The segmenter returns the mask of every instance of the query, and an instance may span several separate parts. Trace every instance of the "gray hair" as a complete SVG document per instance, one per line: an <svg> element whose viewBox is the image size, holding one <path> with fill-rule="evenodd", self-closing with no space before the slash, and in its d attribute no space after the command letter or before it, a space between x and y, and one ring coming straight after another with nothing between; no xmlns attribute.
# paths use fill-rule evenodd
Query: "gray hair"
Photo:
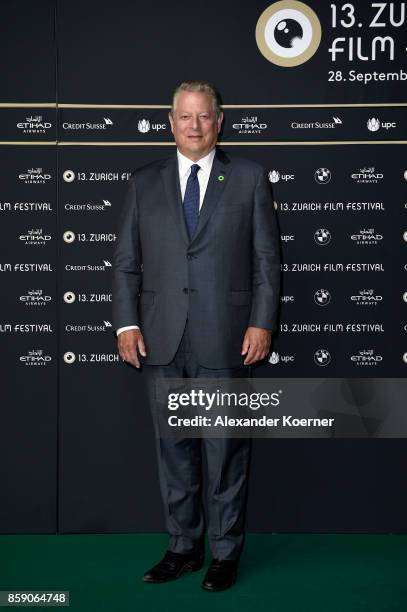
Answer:
<svg viewBox="0 0 407 612"><path fill-rule="evenodd" d="M218 119L222 112L220 95L216 89L213 85L206 81L192 80L182 82L175 90L174 89L172 100L171 114L172 116L175 110L177 96L183 91L194 92L201 92L207 94L212 100L214 110Z"/></svg>

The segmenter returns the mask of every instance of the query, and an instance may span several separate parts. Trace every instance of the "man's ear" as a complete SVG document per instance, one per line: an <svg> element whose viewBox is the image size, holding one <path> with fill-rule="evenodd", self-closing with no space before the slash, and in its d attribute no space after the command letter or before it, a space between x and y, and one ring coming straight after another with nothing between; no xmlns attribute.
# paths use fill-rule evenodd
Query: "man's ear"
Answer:
<svg viewBox="0 0 407 612"><path fill-rule="evenodd" d="M173 124L174 124L172 115L171 110L168 114L168 116L170 123L172 134L173 132Z"/></svg>
<svg viewBox="0 0 407 612"><path fill-rule="evenodd" d="M218 120L218 133L219 133L221 129L224 116L223 112L221 112L220 117L219 115L217 122Z"/></svg>

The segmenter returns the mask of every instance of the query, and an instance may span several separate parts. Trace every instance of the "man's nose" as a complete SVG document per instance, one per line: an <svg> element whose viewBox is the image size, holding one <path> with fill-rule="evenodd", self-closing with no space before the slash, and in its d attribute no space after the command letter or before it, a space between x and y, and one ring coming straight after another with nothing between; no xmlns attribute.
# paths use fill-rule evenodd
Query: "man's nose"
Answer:
<svg viewBox="0 0 407 612"><path fill-rule="evenodd" d="M192 116L192 123L191 127L195 130L197 130L199 127L199 118L196 116Z"/></svg>

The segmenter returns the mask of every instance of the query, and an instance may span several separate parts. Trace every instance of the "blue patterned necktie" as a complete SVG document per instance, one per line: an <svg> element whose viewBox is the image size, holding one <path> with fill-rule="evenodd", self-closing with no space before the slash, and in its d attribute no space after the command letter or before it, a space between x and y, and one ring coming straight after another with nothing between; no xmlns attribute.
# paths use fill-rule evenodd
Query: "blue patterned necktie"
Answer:
<svg viewBox="0 0 407 612"><path fill-rule="evenodd" d="M199 213L200 191L199 182L197 174L200 169L199 164L193 164L191 167L191 171L187 181L183 204L185 221L187 226L189 237L191 239L198 223Z"/></svg>

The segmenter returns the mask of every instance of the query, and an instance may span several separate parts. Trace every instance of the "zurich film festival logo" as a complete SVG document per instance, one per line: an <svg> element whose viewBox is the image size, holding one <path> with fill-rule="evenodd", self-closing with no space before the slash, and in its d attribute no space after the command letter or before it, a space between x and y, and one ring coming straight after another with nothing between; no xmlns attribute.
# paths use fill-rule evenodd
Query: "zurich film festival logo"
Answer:
<svg viewBox="0 0 407 612"><path fill-rule="evenodd" d="M316 14L309 6L302 2L293 0L283 0L274 3L264 10L257 22L255 34L257 46L264 57L270 62L279 66L288 67L297 66L306 62L317 52L321 39L321 24Z"/></svg>

